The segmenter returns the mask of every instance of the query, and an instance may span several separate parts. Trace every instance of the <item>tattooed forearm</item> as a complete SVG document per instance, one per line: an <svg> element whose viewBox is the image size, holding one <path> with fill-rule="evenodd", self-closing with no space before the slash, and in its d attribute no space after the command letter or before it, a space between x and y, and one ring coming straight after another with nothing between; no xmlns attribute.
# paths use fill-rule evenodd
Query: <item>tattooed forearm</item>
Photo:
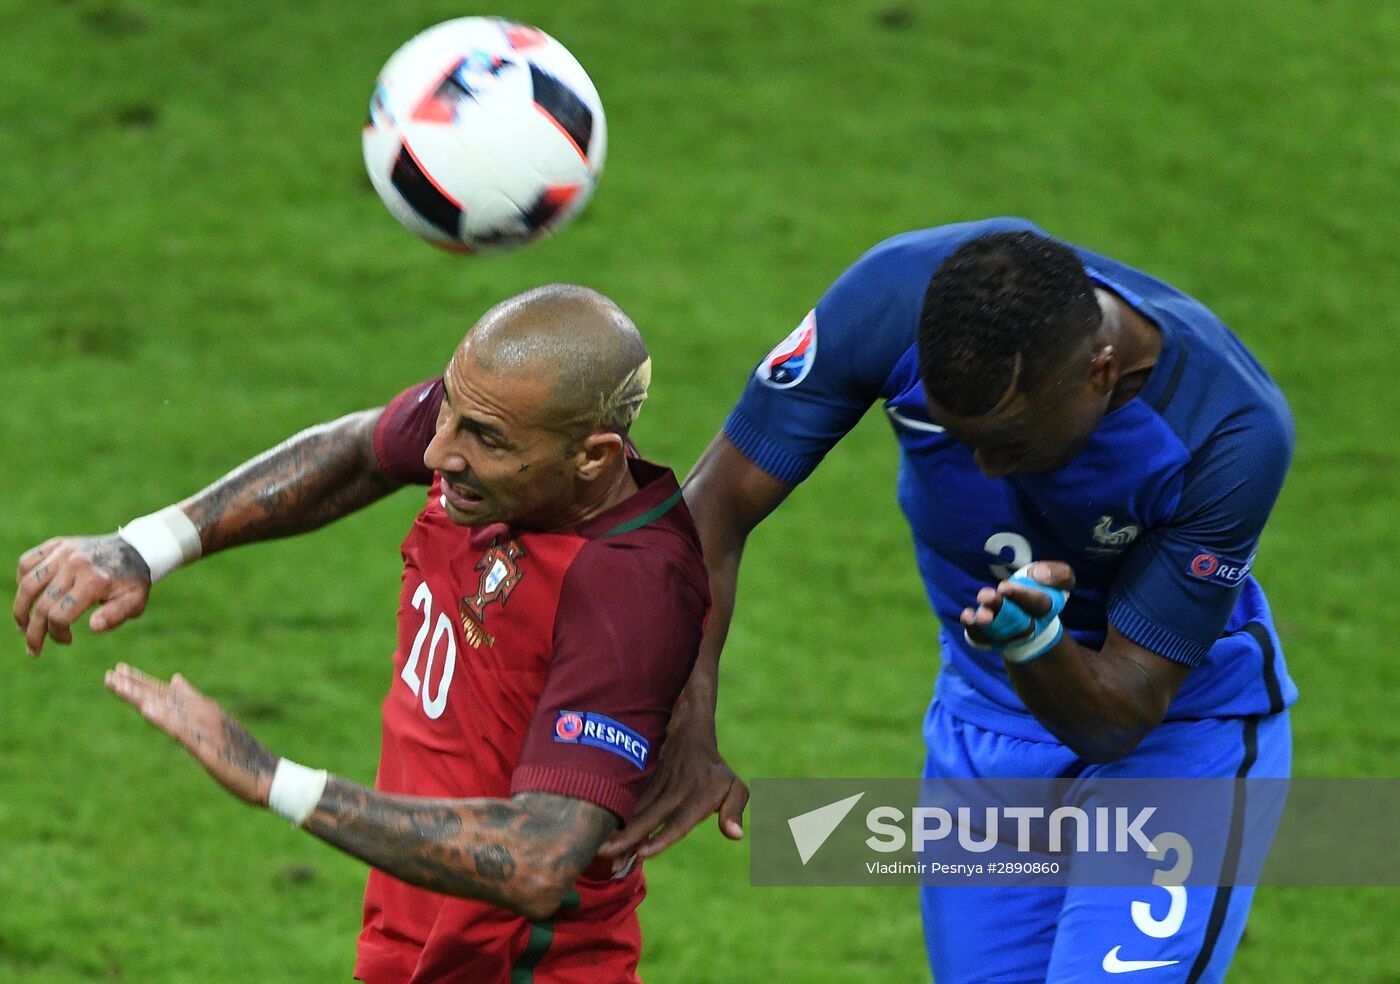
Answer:
<svg viewBox="0 0 1400 984"><path fill-rule="evenodd" d="M314 529L372 503L398 486L380 470L372 452L373 430L380 410L369 410L308 429L251 460L180 505L199 530L204 554L253 541L285 536Z"/></svg>
<svg viewBox="0 0 1400 984"><path fill-rule="evenodd" d="M572 798L540 793L522 793L510 800L436 800L391 795L360 787L332 776L321 801L305 826L319 837L399 879L430 890L488 901L536 919L547 918L617 825L617 817L598 806Z"/></svg>
<svg viewBox="0 0 1400 984"><path fill-rule="evenodd" d="M260 776L265 776L270 780L277 766L277 758L265 748L238 722L225 714L223 721L224 742L219 751L220 757L235 766Z"/></svg>
<svg viewBox="0 0 1400 984"><path fill-rule="evenodd" d="M515 874L516 863L508 850L499 844L490 844L473 850L473 858L477 872L483 878L492 881L505 882Z"/></svg>

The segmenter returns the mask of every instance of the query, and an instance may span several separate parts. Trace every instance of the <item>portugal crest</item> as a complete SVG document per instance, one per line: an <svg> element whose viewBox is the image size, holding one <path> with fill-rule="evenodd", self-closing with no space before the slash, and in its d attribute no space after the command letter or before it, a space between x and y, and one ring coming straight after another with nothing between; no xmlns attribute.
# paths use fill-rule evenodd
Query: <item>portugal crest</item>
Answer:
<svg viewBox="0 0 1400 984"><path fill-rule="evenodd" d="M490 647L495 639L484 630L485 610L491 602L498 602L504 608L510 595L523 576L519 563L526 555L521 547L513 541L495 542L486 550L476 565L480 575L476 593L461 599L460 614L465 635L471 646L479 648L483 642Z"/></svg>

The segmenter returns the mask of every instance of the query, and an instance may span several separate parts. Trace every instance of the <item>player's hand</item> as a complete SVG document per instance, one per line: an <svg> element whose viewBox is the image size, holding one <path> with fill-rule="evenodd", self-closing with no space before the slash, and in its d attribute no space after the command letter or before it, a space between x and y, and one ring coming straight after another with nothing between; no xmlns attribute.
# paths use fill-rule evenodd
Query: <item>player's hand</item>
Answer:
<svg viewBox="0 0 1400 984"><path fill-rule="evenodd" d="M976 607L964 608L959 619L971 638L980 645L991 642L982 631L983 627L990 625L1000 608L1003 600L1008 598L1034 619L1044 615L1051 609L1051 600L1047 595L1032 588L1009 580L1003 580L995 587L984 587L978 591ZM1075 576L1071 567L1066 563L1058 561L1039 561L1028 565L1024 570L1031 579L1041 584L1069 592L1075 587Z"/></svg>
<svg viewBox="0 0 1400 984"><path fill-rule="evenodd" d="M178 673L167 684L121 662L104 676L107 689L138 710L149 722L184 746L215 780L240 799L257 806L266 806L277 760L215 702L198 691Z"/></svg>
<svg viewBox="0 0 1400 984"><path fill-rule="evenodd" d="M632 820L608 840L599 851L600 855L614 860L614 868L621 867L633 852L643 861L659 854L684 836L710 814L718 812L719 830L731 840L743 839L742 816L750 795L747 786L730 768L718 751L712 713L686 705L682 700L673 715L654 776L640 799Z"/></svg>
<svg viewBox="0 0 1400 984"><path fill-rule="evenodd" d="M54 538L20 555L17 570L17 589L13 609L14 619L25 636L28 655L38 657L47 637L63 644L72 642L72 624L93 604L101 605L88 621L93 632L103 632L143 613L151 590L150 570L136 550L115 534L102 536Z"/></svg>

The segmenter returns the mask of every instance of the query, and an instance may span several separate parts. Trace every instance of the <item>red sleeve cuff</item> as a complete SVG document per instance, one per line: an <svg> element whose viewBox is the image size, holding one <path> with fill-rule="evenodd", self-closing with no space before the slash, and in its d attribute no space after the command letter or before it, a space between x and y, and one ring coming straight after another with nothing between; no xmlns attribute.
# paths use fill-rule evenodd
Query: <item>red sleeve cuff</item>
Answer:
<svg viewBox="0 0 1400 984"><path fill-rule="evenodd" d="M623 785L600 774L555 767L535 766L521 766L512 775L511 794L522 792L545 792L584 800L602 807L617 815L623 824L630 821L637 797Z"/></svg>
<svg viewBox="0 0 1400 984"><path fill-rule="evenodd" d="M391 407L386 407L376 424L373 434L373 450L377 465L384 474L392 476L393 465L388 459L387 450L385 446L386 436L386 425Z"/></svg>
<svg viewBox="0 0 1400 984"><path fill-rule="evenodd" d="M392 400L381 414L373 432L373 452L379 468L392 479L404 484L431 484L434 474L423 462L422 457L435 432L438 403L427 399L433 389L441 385L440 379L425 381L403 391Z"/></svg>

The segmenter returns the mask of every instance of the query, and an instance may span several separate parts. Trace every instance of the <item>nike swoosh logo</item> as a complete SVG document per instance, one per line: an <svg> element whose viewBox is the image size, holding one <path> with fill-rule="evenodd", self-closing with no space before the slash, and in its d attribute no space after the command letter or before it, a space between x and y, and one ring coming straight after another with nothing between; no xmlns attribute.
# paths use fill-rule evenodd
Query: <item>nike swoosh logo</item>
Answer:
<svg viewBox="0 0 1400 984"><path fill-rule="evenodd" d="M893 407L887 406L885 411L895 421L911 429L933 433L943 433L946 428L928 421L924 421L909 417Z"/></svg>
<svg viewBox="0 0 1400 984"><path fill-rule="evenodd" d="M1116 946L1103 957L1102 968L1105 972L1112 974L1119 974L1169 966L1179 963L1179 960L1123 960L1118 957L1121 946Z"/></svg>

